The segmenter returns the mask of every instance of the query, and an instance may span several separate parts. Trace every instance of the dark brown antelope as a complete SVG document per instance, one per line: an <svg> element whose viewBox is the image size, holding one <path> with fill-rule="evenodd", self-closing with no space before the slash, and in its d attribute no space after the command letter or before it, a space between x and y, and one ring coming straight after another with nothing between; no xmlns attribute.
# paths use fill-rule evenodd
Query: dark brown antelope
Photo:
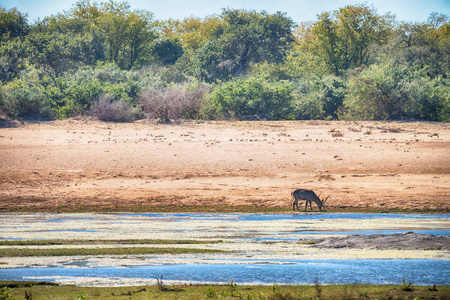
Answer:
<svg viewBox="0 0 450 300"><path fill-rule="evenodd" d="M306 201L305 210L306 211L308 204L309 203L311 210L312 211L313 211L312 206L312 202L316 203L319 209L320 212L321 210L327 200L331 195L331 194L325 199L324 200L320 200L320 198L316 195L314 191L306 189L296 189L291 193L293 200L293 211L295 211L295 207L297 207L298 212L299 210L298 201L300 200L304 200Z"/></svg>

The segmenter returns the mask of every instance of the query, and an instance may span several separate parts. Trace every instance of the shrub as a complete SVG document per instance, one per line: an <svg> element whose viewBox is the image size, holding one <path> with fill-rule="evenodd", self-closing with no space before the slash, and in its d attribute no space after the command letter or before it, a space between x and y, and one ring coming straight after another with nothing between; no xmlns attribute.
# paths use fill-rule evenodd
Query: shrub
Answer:
<svg viewBox="0 0 450 300"><path fill-rule="evenodd" d="M329 119L336 118L338 109L342 106L346 91L346 83L342 78L331 75L320 77L315 76L297 79L292 85L296 93L295 110L295 118L308 120L313 119Z"/></svg>
<svg viewBox="0 0 450 300"><path fill-rule="evenodd" d="M177 85L163 88L155 87L144 91L139 97L137 101L144 110L148 118L153 119L159 119L160 122L165 123L170 123L171 119L190 118L194 118L198 117L202 102L206 89L205 87L200 85L190 90Z"/></svg>
<svg viewBox="0 0 450 300"><path fill-rule="evenodd" d="M109 96L101 96L98 101L93 102L90 108L89 114L94 117L102 121L123 122L130 122L136 120L136 115L131 105L121 100L116 100Z"/></svg>
<svg viewBox="0 0 450 300"><path fill-rule="evenodd" d="M405 117L405 113L408 102L407 95L401 86L407 82L410 75L410 70L405 66L386 64L384 65L372 65L351 78L349 81L347 94L344 100L344 104L346 109L346 116L341 117L352 119L373 119L377 120L394 119Z"/></svg>
<svg viewBox="0 0 450 300"><path fill-rule="evenodd" d="M445 79L441 77L437 77L432 79L426 76L422 76L422 77L414 79L403 87L411 101L411 105L407 112L409 117L420 119L449 122L450 120L450 79Z"/></svg>
<svg viewBox="0 0 450 300"><path fill-rule="evenodd" d="M279 83L272 83L259 78L249 78L237 79L222 85L218 85L211 94L208 103L208 112L212 117L231 118L238 118L250 116L265 116L270 119L288 119L292 118L293 91L289 84Z"/></svg>
<svg viewBox="0 0 450 300"><path fill-rule="evenodd" d="M45 100L45 96L36 88L29 88L25 87L15 86L8 85L0 91L0 111L7 115L11 117L20 117L28 115L39 114Z"/></svg>
<svg viewBox="0 0 450 300"><path fill-rule="evenodd" d="M426 72L426 68L409 67L402 65L388 64L372 65L351 78L348 85L348 92L344 100L344 104L346 111L341 117L352 119L389 119L410 118L441 121L450 121L450 80L439 77L431 79Z"/></svg>

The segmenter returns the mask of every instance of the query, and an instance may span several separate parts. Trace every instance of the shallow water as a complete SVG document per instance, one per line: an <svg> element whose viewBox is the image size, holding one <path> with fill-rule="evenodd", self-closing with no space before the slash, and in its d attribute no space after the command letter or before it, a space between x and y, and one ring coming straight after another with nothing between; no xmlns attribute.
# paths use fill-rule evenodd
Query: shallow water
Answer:
<svg viewBox="0 0 450 300"><path fill-rule="evenodd" d="M55 280L62 281L74 278L105 278L109 277L125 279L129 278L152 279L163 277L165 281L185 283L228 283L232 278L234 282L241 284L313 284L317 282L323 284L346 284L359 283L382 284L400 284L403 277L417 285L450 285L450 261L422 260L299 260L277 261L261 261L243 260L238 264L199 264L143 266L136 266L125 268L104 267L100 268L21 268L0 270L0 278L8 278L8 280Z"/></svg>
<svg viewBox="0 0 450 300"><path fill-rule="evenodd" d="M104 256L0 259L0 280L54 280L58 282L85 285L118 285L155 284L154 279L164 276L164 280L178 282L225 283L232 279L237 283L266 284L312 284L316 282L341 284L348 283L399 284L404 276L416 284L450 284L450 255L448 251L426 251L330 249L316 249L296 243L300 239L314 239L326 236L357 234L386 234L412 232L440 235L450 235L450 215L390 214L370 214L344 213L334 214L312 213L282 214L202 214L198 213L174 214L104 214L86 213L82 214L0 214L0 240L35 239L103 239L107 240L130 239L169 239L223 240L224 243L204 245L173 245L169 246L204 248L235 251L231 254L215 254L119 257Z"/></svg>
<svg viewBox="0 0 450 300"><path fill-rule="evenodd" d="M235 213L176 213L172 214L168 213L134 213L130 214L118 214L124 216L142 216L150 218L159 218L170 219L179 221L194 220L210 220L233 221L269 221L292 220L303 220L307 219L314 220L321 219L325 220L340 219L348 219L352 220L367 219L445 219L449 220L449 215L441 214L409 214L375 213L332 213L328 214L324 213L301 213L279 214L257 214Z"/></svg>

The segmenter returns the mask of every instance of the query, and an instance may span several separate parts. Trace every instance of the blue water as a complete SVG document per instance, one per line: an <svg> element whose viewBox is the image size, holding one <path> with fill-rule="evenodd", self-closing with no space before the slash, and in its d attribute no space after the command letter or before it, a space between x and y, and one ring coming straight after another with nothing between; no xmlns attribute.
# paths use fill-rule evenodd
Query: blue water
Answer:
<svg viewBox="0 0 450 300"><path fill-rule="evenodd" d="M65 267L42 267L0 269L0 280L54 280L56 276L70 278L78 277L155 279L164 276L164 280L184 281L202 283L225 283L233 279L236 283L265 284L313 284L317 282L324 284L368 283L375 284L401 284L403 276L417 285L450 285L450 260L408 260L404 259L376 260L274 260L260 261L245 259L230 261L224 258L215 259L213 264L190 264L186 263L167 265L147 265L154 257L143 259L143 266L119 267L88 268L89 261L61 262ZM170 214L147 213L143 214L99 214L92 217L80 217L76 214L67 216L45 214L46 220L38 222L62 223L73 220L87 221L87 229L53 229L50 226L48 231L68 231L93 233L88 224L90 220L112 225L106 229L114 231L114 224L124 221L129 222L135 218L159 222L187 222L180 225L180 231L191 231L188 223L195 220L210 221L267 221L267 226L280 220L321 220L348 219L353 220L366 219L370 220L385 219L441 220L442 228L418 228L413 232L440 235L450 235L450 215L440 214L387 214L329 213L264 214L216 213L178 213ZM312 236L316 234L338 235L359 234L369 235L378 234L406 233L411 230L393 229L380 230L298 231L294 227L290 233L280 232L280 238L276 232L263 236L256 232L243 234L237 233L236 239L246 239L256 241L295 241L297 236L307 234ZM15 226L25 230L29 227Z"/></svg>
<svg viewBox="0 0 450 300"><path fill-rule="evenodd" d="M153 279L163 276L165 280L185 281L197 283L225 283L231 280L240 284L312 284L316 283L327 284L346 284L359 283L382 284L401 284L403 276L415 285L450 285L450 261L424 260L300 260L251 262L234 264L209 264L140 266L125 268L104 267L100 268L32 268L0 269L0 280L52 280L54 275L69 279L74 277L121 278L130 278ZM38 279L28 277L41 277Z"/></svg>
<svg viewBox="0 0 450 300"><path fill-rule="evenodd" d="M122 216L142 216L152 218L169 218L175 221L200 220L242 221L266 221L289 220L314 220L321 219L325 220L336 219L413 219L443 219L450 220L450 216L445 214L409 214L375 213L365 214L367 213L302 213L280 214L256 214L234 213L176 213L172 214L168 213L132 213L128 214L118 214Z"/></svg>

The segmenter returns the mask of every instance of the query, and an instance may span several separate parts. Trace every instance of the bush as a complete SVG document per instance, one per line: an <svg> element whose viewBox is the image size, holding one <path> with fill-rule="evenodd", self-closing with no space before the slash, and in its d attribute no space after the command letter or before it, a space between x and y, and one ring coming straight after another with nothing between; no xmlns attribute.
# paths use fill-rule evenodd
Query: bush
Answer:
<svg viewBox="0 0 450 300"><path fill-rule="evenodd" d="M206 113L216 117L227 118L239 118L251 116L264 116L270 119L280 120L281 119L292 119L292 106L294 98L292 89L289 84L279 83L272 83L259 78L240 78L216 87L209 98L207 110L210 110Z"/></svg>
<svg viewBox="0 0 450 300"><path fill-rule="evenodd" d="M101 96L98 101L93 102L90 108L89 114L94 117L102 121L123 122L131 122L136 120L136 113L131 105L121 100L115 100L111 97L105 96Z"/></svg>
<svg viewBox="0 0 450 300"><path fill-rule="evenodd" d="M402 88L408 93L411 104L407 112L409 117L417 119L421 119L446 122L450 121L450 79L443 79L442 77L438 77L431 79L426 76L422 76L424 77L416 78Z"/></svg>
<svg viewBox="0 0 450 300"><path fill-rule="evenodd" d="M39 114L42 107L43 107L45 100L45 96L37 88L33 88L21 87L12 85L8 85L0 90L0 110L5 114L10 117L15 117L13 118L29 115Z"/></svg>
<svg viewBox="0 0 450 300"><path fill-rule="evenodd" d="M320 98L316 93L310 93L305 96L301 97L297 100L296 105L294 110L295 114L295 119L304 120L308 120L323 119L325 114L323 107L324 106L323 102Z"/></svg>
<svg viewBox="0 0 450 300"><path fill-rule="evenodd" d="M160 122L165 123L170 123L171 119L190 118L196 118L198 117L202 102L206 89L205 87L200 85L190 90L177 85L163 88L159 88L157 87L145 90L139 97L137 101L144 110L148 118L153 119L159 119Z"/></svg>
<svg viewBox="0 0 450 300"><path fill-rule="evenodd" d="M450 120L450 87L449 80L438 77L432 79L426 75L426 68L408 67L403 65L387 64L373 65L349 79L347 96L344 98L345 113L340 117L352 119L393 119L410 118L441 121L446 121Z"/></svg>
<svg viewBox="0 0 450 300"><path fill-rule="evenodd" d="M405 66L389 64L373 65L363 70L355 76L351 77L349 81L347 94L344 100L345 109L347 109L345 118L355 119L383 120L404 118L408 105L408 96L402 88L403 85L409 81L414 71Z"/></svg>

